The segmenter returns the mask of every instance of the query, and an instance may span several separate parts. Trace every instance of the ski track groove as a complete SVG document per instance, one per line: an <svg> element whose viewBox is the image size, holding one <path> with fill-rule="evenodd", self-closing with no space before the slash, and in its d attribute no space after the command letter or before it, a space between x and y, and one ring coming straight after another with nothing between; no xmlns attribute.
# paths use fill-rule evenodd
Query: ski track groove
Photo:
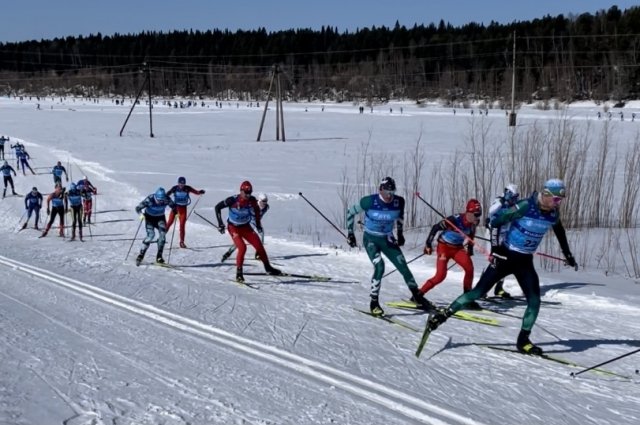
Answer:
<svg viewBox="0 0 640 425"><path fill-rule="evenodd" d="M205 340L223 345L229 349L241 352L259 360L268 362L305 376L334 386L411 420L437 425L456 423L468 425L483 425L481 422L447 409L432 405L411 395L310 359L267 345L251 340L204 323L162 310L156 307L106 291L77 280L43 269L2 256L0 256L0 264L17 271L23 272L69 290L77 294L154 321L162 325L170 327ZM190 389L176 382L172 382L162 375L141 365L133 363L132 365L168 387L180 386L182 390L196 397L203 397ZM89 338L38 311L42 315L83 338ZM106 347L105 348L128 362L133 362L123 354ZM234 416L241 418L249 423L253 422L236 411L230 410ZM229 411L229 407L220 402L219 407ZM100 344L93 339L93 343Z"/></svg>

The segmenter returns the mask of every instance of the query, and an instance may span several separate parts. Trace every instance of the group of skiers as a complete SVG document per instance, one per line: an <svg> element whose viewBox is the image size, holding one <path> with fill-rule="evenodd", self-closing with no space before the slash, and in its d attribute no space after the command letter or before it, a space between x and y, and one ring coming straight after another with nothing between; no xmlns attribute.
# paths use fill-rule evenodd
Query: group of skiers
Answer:
<svg viewBox="0 0 640 425"><path fill-rule="evenodd" d="M72 231L71 240L75 240L77 226L79 239L83 241L82 227L90 224L93 205L93 196L97 194L97 190L85 175L76 183L70 183L68 192L62 184L63 174L66 182L70 181L65 168L59 160L51 170L55 188L46 198L46 209L49 220L45 227L41 237L46 237L57 216L59 217L59 235L64 237L65 212L72 211ZM35 186L25 197L24 202L26 219L20 230L26 229L32 215L34 215L34 229L39 230L40 211L45 203L45 199ZM11 174L18 176L15 170L5 159L0 169L4 182L3 197L4 199L9 185L14 196L23 196L16 193L14 184ZM35 173L28 164L29 155L19 141L10 147L16 149L16 158L18 158L18 165L22 165L25 176L25 167L30 169L34 175ZM2 136L2 146L9 139Z"/></svg>
<svg viewBox="0 0 640 425"><path fill-rule="evenodd" d="M434 312L427 324L428 330L434 330L459 310L470 307L478 308L476 300L484 296L496 285L495 294L504 297L511 297L502 286L502 280L509 275L514 275L527 300L527 305L516 347L521 353L541 355L543 350L531 342L529 336L537 318L541 303L539 279L533 264L533 256L547 231L553 229L565 257L566 264L577 269L577 263L571 253L564 228L560 219L559 208L566 195L565 183L559 179L548 179L541 192L533 192L528 198L520 200L517 186L509 183L491 207L487 219L491 243L490 264L483 272L477 284L472 288L473 264L470 258L473 252L475 234L482 215L482 207L478 200L469 198L464 212L446 217L433 226L425 242L424 253L430 256L433 252L433 240L438 235L436 273L419 288L408 266L400 247L404 245L403 224L405 202L404 198L396 194L396 183L391 177L385 177L380 183L378 192L364 197L347 210L347 242L352 248L357 246L354 230L355 216L364 211L364 231L362 243L374 267L370 292L370 311L373 316L383 316L384 312L379 303L379 295L384 268L383 253L390 260L401 274L412 295L411 299L418 308ZM450 258L464 269L463 293L446 308L438 309L424 297L427 292L444 280ZM395 223L397 231L397 238L392 231Z"/></svg>
<svg viewBox="0 0 640 425"><path fill-rule="evenodd" d="M224 262L237 248L236 261L236 281L244 282L243 265L247 247L245 241L252 245L256 252L256 258L263 263L266 273L279 276L282 272L271 265L263 243L263 233L261 218L268 209L268 198L261 193L257 198L252 195L254 189L248 180L241 183L239 193L224 199L215 206L218 230L222 235L228 230L234 244L232 248L222 256ZM187 248L185 241L185 227L187 216L187 206L191 203L190 194L203 195L206 190L198 190L186 184L186 177L179 177L176 185L168 191L160 187L152 194L148 195L136 206L135 210L145 222L146 236L143 240L139 253L135 260L137 265L141 264L149 247L154 240L156 231L158 232L156 259L156 263L161 265L165 264L163 253L166 240L166 234L177 217L180 228L180 248ZM226 227L223 222L221 210L229 207L229 211ZM168 222L166 221L165 214L167 208L171 209Z"/></svg>

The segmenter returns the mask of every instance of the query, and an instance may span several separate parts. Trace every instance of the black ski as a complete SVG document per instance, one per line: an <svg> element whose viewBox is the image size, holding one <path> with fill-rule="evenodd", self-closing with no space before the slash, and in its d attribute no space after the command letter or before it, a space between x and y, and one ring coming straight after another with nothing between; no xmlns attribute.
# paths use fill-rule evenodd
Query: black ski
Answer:
<svg viewBox="0 0 640 425"><path fill-rule="evenodd" d="M329 281L333 278L329 277L316 275L310 275L290 273L286 273L284 272L280 274L271 274L264 272L245 272L244 275L253 275L279 277L287 277L307 279L311 280L320 281Z"/></svg>
<svg viewBox="0 0 640 425"><path fill-rule="evenodd" d="M354 310L372 317L378 319L380 319L391 324L393 324L411 331L416 332L420 332L419 329L406 322L396 318L391 315L386 315L377 316L379 315L374 315L369 311L361 309L354 308Z"/></svg>
<svg viewBox="0 0 640 425"><path fill-rule="evenodd" d="M538 355L528 354L519 352L516 348L498 346L487 344L475 343L474 345L495 350L509 352L523 355L532 357L536 357L568 366L573 367L584 369L584 367L576 363L566 359L553 355L542 353L544 354ZM623 375L610 371L604 369L596 368L591 370L595 371L594 372L606 375L620 377L620 378L631 379L630 377Z"/></svg>
<svg viewBox="0 0 640 425"><path fill-rule="evenodd" d="M429 338L431 331L429 324L434 314L435 313L429 313L425 326L425 327L418 345L415 355L418 357L420 356Z"/></svg>

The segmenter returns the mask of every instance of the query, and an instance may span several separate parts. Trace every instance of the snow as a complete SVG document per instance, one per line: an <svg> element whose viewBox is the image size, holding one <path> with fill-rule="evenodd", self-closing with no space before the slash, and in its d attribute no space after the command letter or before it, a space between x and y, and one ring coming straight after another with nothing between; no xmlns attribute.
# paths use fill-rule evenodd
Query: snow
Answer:
<svg viewBox="0 0 640 425"><path fill-rule="evenodd" d="M300 192L332 221L343 214L338 195L345 171L353 182L364 142L371 141L370 151L396 155L396 162L412 151L421 130L428 144L428 164L444 161L462 145L470 114L432 105L423 109L406 102L380 106L362 114L351 104L285 104L286 143L275 142L274 108L268 113L261 143L255 141L263 109L226 101L222 107L176 109L155 105L152 139L149 135L148 107L137 106L121 138L118 134L131 105L116 106L109 101L1 99L0 132L24 143L38 172L46 173L59 159L77 181L84 174L98 187L96 225L85 231L85 242L66 242L53 231L44 239L33 228L16 233L25 198L8 197L0 202L0 424L380 424L430 423L441 424L541 423L562 424L636 424L640 419L639 354L602 366L629 379L591 372L569 377L580 369L541 359L479 347L482 342L513 348L525 307L518 303L485 305L496 313L479 313L499 320L501 328L452 319L433 333L420 359L414 356L419 334L354 311L368 308L368 288L372 267L363 249L348 249L342 236L302 199ZM159 186L170 187L182 175L190 185L207 190L195 210L214 221L214 204L237 191L241 181L250 179L256 192L267 192L272 209L265 218L266 248L274 264L289 273L330 276L329 282L289 277L246 276L258 289L242 287L231 281L235 273L233 261L219 262L231 240L194 215L188 219L186 241L189 249L177 249L177 233L172 251L164 253L176 269L132 263L141 241L137 240L125 261L139 222L133 207ZM538 265L544 303L531 338L545 350L587 368L640 347L640 286L637 281L597 269L547 271ZM454 266L445 281L428 294L431 300L444 305L461 293L462 271ZM19 175L14 179L18 193L25 194L35 184L44 194L52 189L52 175ZM409 294L398 272L383 279L382 301L405 299ZM421 257L410 266L419 284L434 274L435 257ZM420 256L426 229L407 231L406 259ZM386 307L387 312L421 329L425 315ZM631 140L640 123L613 120L620 141ZM557 120L557 111L520 110L519 120ZM571 108L570 119L595 122L596 105ZM244 271L262 272L249 247ZM479 254L474 258L476 280L487 261ZM504 112L491 110L487 118L504 124ZM518 295L517 283L507 278L506 289ZM579 246L580 236L572 235L571 243ZM153 260L155 245L146 256Z"/></svg>

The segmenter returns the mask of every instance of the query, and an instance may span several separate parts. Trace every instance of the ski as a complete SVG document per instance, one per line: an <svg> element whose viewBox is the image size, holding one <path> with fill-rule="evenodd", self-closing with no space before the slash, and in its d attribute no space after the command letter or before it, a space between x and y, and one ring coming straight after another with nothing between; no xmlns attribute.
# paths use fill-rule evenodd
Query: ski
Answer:
<svg viewBox="0 0 640 425"><path fill-rule="evenodd" d="M479 301L485 301L496 304L519 303L526 303L526 298L523 296L513 296L510 298L505 298L498 296L490 296L484 297L479 299ZM561 302L555 301L540 300L541 304L548 305L561 305Z"/></svg>
<svg viewBox="0 0 640 425"><path fill-rule="evenodd" d="M499 327L501 326L498 320L494 318L485 317L473 314L468 313L465 311L458 311L451 317L461 320L484 324L486 325ZM414 302L405 300L400 300L402 301L388 302L384 303L390 307L402 309L420 311L424 311L423 309L419 308ZM484 310L484 311L494 313L489 310Z"/></svg>
<svg viewBox="0 0 640 425"><path fill-rule="evenodd" d="M585 367L569 360L553 355L546 354L536 355L528 354L519 352L517 349L509 347L505 347L488 344L474 343L474 345L494 350L514 353L527 356L540 358L568 366L583 369ZM630 377L623 375L604 369L599 368L595 368L591 371L605 375L613 376L627 379L631 379Z"/></svg>
<svg viewBox="0 0 640 425"><path fill-rule="evenodd" d="M425 324L425 327L418 345L415 355L417 357L419 357L425 346L427 342L431 332L431 330L429 326L429 323L432 317L433 317L433 313L429 313L427 320Z"/></svg>
<svg viewBox="0 0 640 425"><path fill-rule="evenodd" d="M310 275L290 273L286 273L284 272L278 275L274 275L264 272L245 272L244 275L253 275L279 277L285 277L300 278L318 281L330 281L331 277L316 275Z"/></svg>
<svg viewBox="0 0 640 425"><path fill-rule="evenodd" d="M259 286L256 286L256 283L252 283L244 281L245 282L241 282L237 280L233 279L228 279L232 282L236 283L238 286L245 287L257 290L258 288L259 290Z"/></svg>
<svg viewBox="0 0 640 425"><path fill-rule="evenodd" d="M396 318L390 315L375 316L369 311L361 309L354 308L354 310L372 317L378 319L380 319L391 324L393 324L408 330L415 332L420 332L419 329L406 322Z"/></svg>

